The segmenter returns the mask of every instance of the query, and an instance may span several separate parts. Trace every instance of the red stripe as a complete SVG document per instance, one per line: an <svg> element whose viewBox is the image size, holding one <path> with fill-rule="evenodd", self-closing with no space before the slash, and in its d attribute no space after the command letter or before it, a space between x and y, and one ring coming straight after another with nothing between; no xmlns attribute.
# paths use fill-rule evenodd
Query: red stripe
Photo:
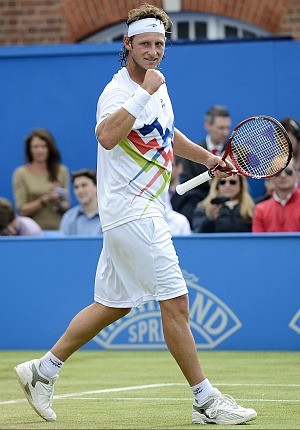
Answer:
<svg viewBox="0 0 300 430"><path fill-rule="evenodd" d="M161 149L161 145L158 143L156 139L152 139L147 143L146 144L136 131L131 131L128 136L129 140L134 144L139 151L143 155L150 150L154 148L157 149Z"/></svg>

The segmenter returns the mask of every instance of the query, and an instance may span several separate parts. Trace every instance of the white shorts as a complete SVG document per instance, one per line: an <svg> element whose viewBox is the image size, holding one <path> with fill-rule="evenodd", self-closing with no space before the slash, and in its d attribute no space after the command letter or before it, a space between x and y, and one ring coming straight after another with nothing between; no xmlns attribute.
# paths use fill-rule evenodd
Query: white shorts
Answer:
<svg viewBox="0 0 300 430"><path fill-rule="evenodd" d="M185 281L179 267L178 258L172 240L169 228L164 218L158 217L140 219L129 222L107 231L103 235L103 248L100 256L96 273L94 297L95 301L109 307L124 308L136 307L146 302L153 300L161 301L181 296L188 293Z"/></svg>

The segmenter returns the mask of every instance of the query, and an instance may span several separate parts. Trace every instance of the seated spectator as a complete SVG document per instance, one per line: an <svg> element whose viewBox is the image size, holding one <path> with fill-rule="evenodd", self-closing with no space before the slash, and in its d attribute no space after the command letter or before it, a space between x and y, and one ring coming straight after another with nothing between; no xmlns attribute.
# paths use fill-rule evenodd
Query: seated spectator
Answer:
<svg viewBox="0 0 300 430"><path fill-rule="evenodd" d="M257 196L254 200L255 204L259 203L268 199L272 196L273 190L273 183L270 178L268 178L264 180L264 194Z"/></svg>
<svg viewBox="0 0 300 430"><path fill-rule="evenodd" d="M192 233L189 221L188 220L183 214L179 213L174 210L173 209L169 198L167 198L165 211L165 218L170 228L171 234L173 236L189 235Z"/></svg>
<svg viewBox="0 0 300 430"><path fill-rule="evenodd" d="M69 196L69 173L67 168L61 164L61 158L53 137L47 130L41 129L35 129L25 138L25 156L27 164L19 167L13 172L13 184L15 203L18 211L21 216L29 216L38 223L43 230L58 230L62 215L70 207Z"/></svg>
<svg viewBox="0 0 300 430"><path fill-rule="evenodd" d="M224 179L214 178L211 183L209 194L202 202L198 203L194 213L193 222L193 231L199 233L214 233L237 232L250 232L254 207L254 202L248 191L248 183L246 178L241 175Z"/></svg>
<svg viewBox="0 0 300 430"><path fill-rule="evenodd" d="M231 119L229 111L225 106L219 105L213 105L206 113L204 119L204 127L207 133L206 138L197 144L201 146L214 154L220 156L224 151L231 126ZM192 220L195 207L201 201L209 194L210 182L208 181L187 192L181 202L180 212L188 218L193 230ZM187 159L183 159L183 171L181 177L181 181L184 182L206 171L208 169L203 165Z"/></svg>
<svg viewBox="0 0 300 430"><path fill-rule="evenodd" d="M98 235L102 233L98 210L97 197L97 189L96 172L88 169L83 169L78 171L71 173L71 178L75 195L80 204L68 210L62 217L60 228L60 232L64 235Z"/></svg>
<svg viewBox="0 0 300 430"><path fill-rule="evenodd" d="M297 161L293 158L287 168L283 171L270 179L272 181L274 189L272 197L267 200L257 204L255 208L252 229L253 232L287 232L300 231L300 190L297 186Z"/></svg>
<svg viewBox="0 0 300 430"><path fill-rule="evenodd" d="M15 212L12 203L8 199L4 198L0 198L0 236L7 236L26 235L39 236L43 233L39 225L35 221L28 217L18 216Z"/></svg>
<svg viewBox="0 0 300 430"><path fill-rule="evenodd" d="M188 219L190 226L191 231L191 226L192 218L190 221L183 213L189 204L194 204L191 200L191 196L187 193L180 195L176 192L176 186L181 183L181 175L183 171L183 163L181 158L177 156L173 156L172 170L171 179L169 189L169 196L171 205L174 211L184 215L184 218Z"/></svg>
<svg viewBox="0 0 300 430"><path fill-rule="evenodd" d="M171 203L174 210L176 210L172 201L174 197L179 196L176 191L176 186L181 183L181 177L183 170L183 163L181 158L175 155L173 157L172 166L172 170L169 188L169 194Z"/></svg>
<svg viewBox="0 0 300 430"><path fill-rule="evenodd" d="M287 132L290 138L293 150L293 157L295 158L297 166L298 174L298 178L297 183L299 188L300 186L300 126L298 122L294 119L290 117L287 117L281 120L281 124L283 125Z"/></svg>

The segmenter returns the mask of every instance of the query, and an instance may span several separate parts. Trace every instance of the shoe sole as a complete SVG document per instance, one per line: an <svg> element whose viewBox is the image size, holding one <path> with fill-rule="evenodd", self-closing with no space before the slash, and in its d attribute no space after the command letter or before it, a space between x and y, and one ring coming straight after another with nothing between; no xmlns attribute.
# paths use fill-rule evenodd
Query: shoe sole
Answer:
<svg viewBox="0 0 300 430"><path fill-rule="evenodd" d="M51 422L49 421L54 421L57 419L55 418L46 418L43 416L42 416L40 412L35 406L28 394L25 388L25 386L27 382L25 384L24 382L21 375L19 373L18 366L15 366L14 369L15 372L19 383L23 391L28 402L33 409L40 417L46 421Z"/></svg>
<svg viewBox="0 0 300 430"><path fill-rule="evenodd" d="M202 418L200 414L199 413L200 416L193 417L192 420L192 424L204 425L208 424L225 425L236 425L248 422L255 419L257 416L257 414L253 414L248 416L248 417L233 421L224 423L216 422L216 420L210 419L206 417Z"/></svg>

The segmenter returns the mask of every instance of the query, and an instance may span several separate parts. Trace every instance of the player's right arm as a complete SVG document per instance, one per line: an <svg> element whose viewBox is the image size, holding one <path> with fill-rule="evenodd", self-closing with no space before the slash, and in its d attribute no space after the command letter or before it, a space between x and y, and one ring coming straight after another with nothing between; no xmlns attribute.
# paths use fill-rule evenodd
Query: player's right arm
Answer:
<svg viewBox="0 0 300 430"><path fill-rule="evenodd" d="M127 137L133 127L135 120L146 105L152 94L156 92L160 86L164 83L164 77L159 71L151 69L146 71L145 77L143 83L135 92L133 96L126 100L122 100L122 94L120 98L120 103L121 107L111 113L108 112L107 116L100 122L98 124L96 128L96 133L97 139L101 146L108 150L112 149L117 145L120 140Z"/></svg>
<svg viewBox="0 0 300 430"><path fill-rule="evenodd" d="M123 108L121 108L106 118L97 126L96 133L97 139L103 148L110 150L114 148L120 140L128 136L131 130L136 119Z"/></svg>

